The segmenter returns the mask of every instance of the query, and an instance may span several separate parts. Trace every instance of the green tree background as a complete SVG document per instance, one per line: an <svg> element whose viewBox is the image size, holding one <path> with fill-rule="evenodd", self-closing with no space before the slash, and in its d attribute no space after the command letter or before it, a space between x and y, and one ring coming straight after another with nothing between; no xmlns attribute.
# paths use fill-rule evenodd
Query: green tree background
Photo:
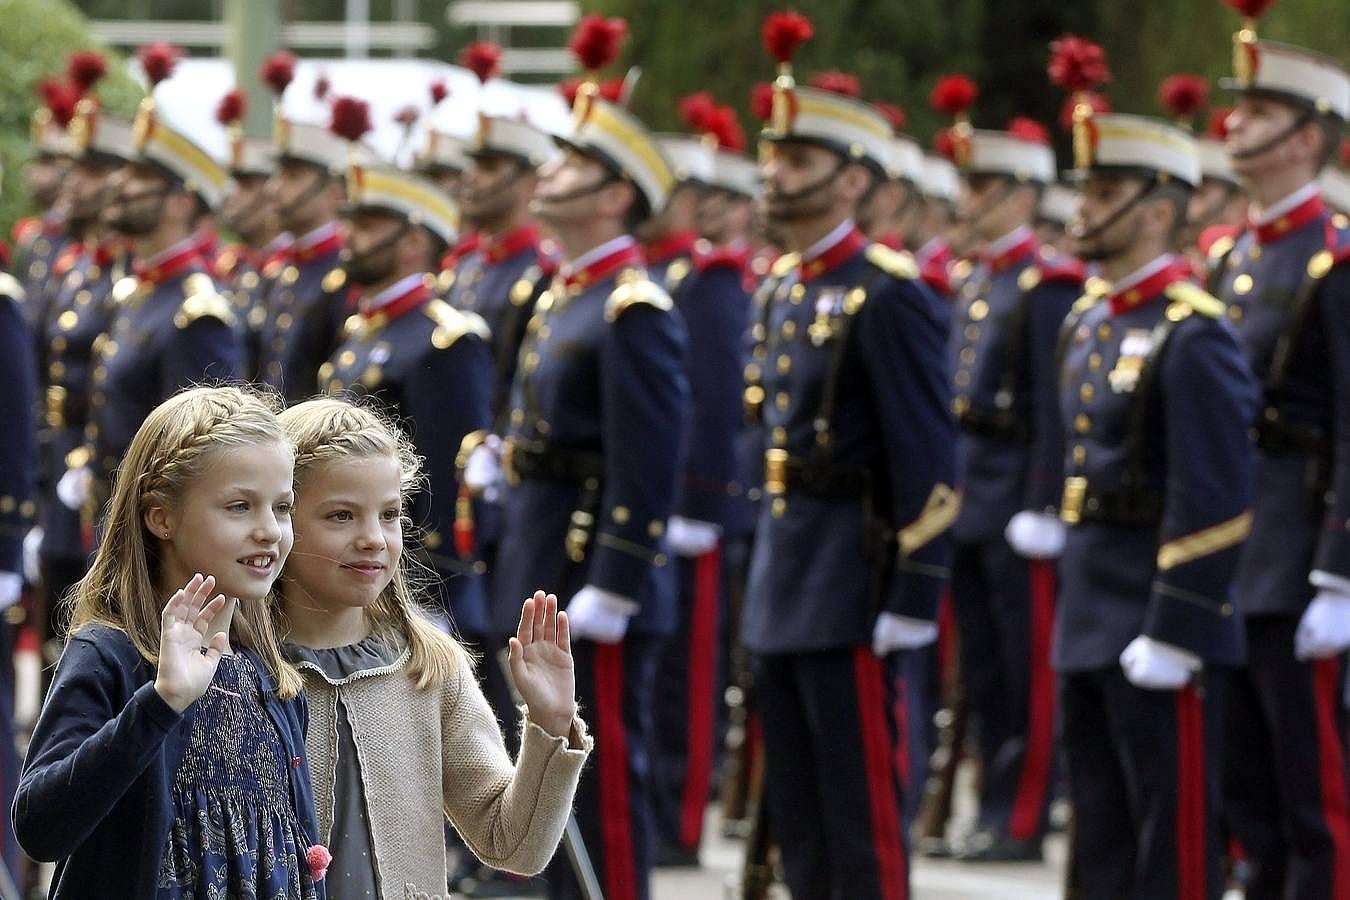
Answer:
<svg viewBox="0 0 1350 900"><path fill-rule="evenodd" d="M1115 79L1106 89L1116 110L1157 114L1157 84L1174 71L1197 72L1215 82L1230 71L1232 32L1239 26L1238 14L1217 0L797 0L787 4L765 0L580 0L583 11L626 16L632 35L611 75L637 63L644 73L633 101L634 110L658 130L679 129L676 101L686 94L705 89L741 111L751 134L755 125L748 117L749 86L772 77L773 66L761 47L759 27L767 12L792 7L814 19L817 35L798 54L799 81L818 71L837 68L858 74L868 99L896 102L908 112L910 132L925 141L944 123L928 108L928 93L941 75L961 71L980 83L982 95L972 114L977 126L1002 127L1015 115L1031 115L1053 127L1063 96L1046 81L1048 42L1067 31L1093 38L1106 45ZM96 46L81 15L108 18L210 19L222 8L213 0L0 0L0 64L9 76L0 85L0 152L6 165L0 208L0 227L6 229L26 208L17 171L27 155L29 117L37 102L34 88L40 76L60 71L71 49ZM1350 3L1345 0L1281 0L1262 21L1260 35L1320 50L1350 66ZM437 39L425 55L450 61L478 33L448 24L445 0L418 0L415 15L435 29ZM341 20L344 0L278 0L284 20ZM109 107L128 113L140 92L117 66L99 90ZM558 28L516 28L511 39L521 46L558 46L568 37ZM371 15L376 20L390 18L395 0L371 0ZM1217 106L1226 98L1215 88L1210 101Z"/></svg>

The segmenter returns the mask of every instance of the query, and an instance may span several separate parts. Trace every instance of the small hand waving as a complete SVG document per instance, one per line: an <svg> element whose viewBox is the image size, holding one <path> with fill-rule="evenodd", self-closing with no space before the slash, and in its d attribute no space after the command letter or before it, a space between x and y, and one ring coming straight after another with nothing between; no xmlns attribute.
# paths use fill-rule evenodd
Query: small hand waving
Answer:
<svg viewBox="0 0 1350 900"><path fill-rule="evenodd" d="M534 596L525 600L517 633L509 642L509 660L512 677L517 689L527 706L529 719L553 736L568 736L576 712L575 677L567 613L558 611L558 601L555 595L537 591Z"/></svg>
<svg viewBox="0 0 1350 900"><path fill-rule="evenodd" d="M155 684L156 690L169 706L180 713L206 692L212 682L221 657L229 648L228 637L224 631L208 635L209 626L226 605L226 599L222 593L207 601L216 585L215 577L197 574L170 599L162 614L159 660Z"/></svg>

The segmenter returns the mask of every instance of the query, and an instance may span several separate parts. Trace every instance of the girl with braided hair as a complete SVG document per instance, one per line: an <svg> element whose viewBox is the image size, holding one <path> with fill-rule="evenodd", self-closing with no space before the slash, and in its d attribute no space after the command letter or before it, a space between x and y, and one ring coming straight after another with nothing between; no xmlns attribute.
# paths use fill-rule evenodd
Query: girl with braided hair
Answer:
<svg viewBox="0 0 1350 900"><path fill-rule="evenodd" d="M304 750L305 705L300 674L282 656L266 599L292 545L293 455L276 419L276 399L237 386L188 389L157 406L140 426L119 468L106 515L106 534L89 572L69 596L70 636L32 739L14 807L17 839L33 858L57 862L52 898L159 898L214 897L322 900L326 849L316 845L312 790Z"/></svg>
<svg viewBox="0 0 1350 900"><path fill-rule="evenodd" d="M404 547L409 499L420 481L420 462L409 439L377 412L337 397L302 402L281 414L280 420L295 449L295 550L284 571L277 616L287 655L303 675L311 711L308 734L320 833L332 846L335 862L328 879L329 898L440 896L445 892L447 866L443 826L447 816L474 853L489 866L522 874L537 874L551 858L559 842L591 742L577 711L567 615L557 610L557 597L539 592L524 602L518 630L509 647L511 676L527 708L520 752L513 766L499 726L475 678L472 659L457 640L439 630L418 603L420 580Z"/></svg>

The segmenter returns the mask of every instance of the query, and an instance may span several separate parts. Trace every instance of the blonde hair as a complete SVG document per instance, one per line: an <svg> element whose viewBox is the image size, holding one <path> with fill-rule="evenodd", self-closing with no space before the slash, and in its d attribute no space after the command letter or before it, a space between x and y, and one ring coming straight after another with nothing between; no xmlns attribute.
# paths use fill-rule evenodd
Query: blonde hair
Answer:
<svg viewBox="0 0 1350 900"><path fill-rule="evenodd" d="M296 493L302 493L304 480L316 467L351 459L381 457L396 460L400 475L400 495L406 509L412 494L422 486L421 462L409 438L382 414L369 407L336 397L316 398L290 407L278 419L294 450ZM388 637L401 634L408 641L410 652L407 674L417 690L425 690L445 682L459 666L471 659L466 648L439 629L415 598L428 579L420 564L405 550L391 580L366 613L376 634ZM279 629L289 630L282 604L274 605ZM406 515L402 522L406 535L414 526ZM288 578L283 570L283 596Z"/></svg>
<svg viewBox="0 0 1350 900"><path fill-rule="evenodd" d="M149 414L136 432L113 480L112 494L106 509L105 533L88 574L74 586L67 601L70 611L69 635L91 623L124 631L144 659L157 666L163 604L167 602L157 582L159 563L158 545L144 521L145 512L154 507L170 507L180 501L188 485L210 467L220 452L228 448L273 443L289 446L278 422L279 399L246 386L188 388L162 403ZM279 698L293 699L304 686L300 674L282 655L273 621L262 606L239 604L234 611L231 630L237 643L257 653L275 676Z"/></svg>

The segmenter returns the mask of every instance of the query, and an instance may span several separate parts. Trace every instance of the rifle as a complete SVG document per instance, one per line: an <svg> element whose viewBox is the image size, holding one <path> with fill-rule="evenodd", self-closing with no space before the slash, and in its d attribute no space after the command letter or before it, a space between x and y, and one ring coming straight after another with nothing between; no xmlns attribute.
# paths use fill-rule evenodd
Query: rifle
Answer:
<svg viewBox="0 0 1350 900"><path fill-rule="evenodd" d="M925 781L923 799L913 827L915 848L924 856L946 856L949 852L946 837L947 826L952 814L954 789L966 734L968 702L960 670L959 653L954 651L944 678L944 706L933 715L938 729L938 742L929 759L929 773Z"/></svg>
<svg viewBox="0 0 1350 900"><path fill-rule="evenodd" d="M733 882L728 893L729 900L768 900L770 888L775 880L774 869L771 859L773 844L767 805L764 801L764 766L761 754L756 761L749 775L748 803L750 807L750 826L746 838L746 851L737 884Z"/></svg>

